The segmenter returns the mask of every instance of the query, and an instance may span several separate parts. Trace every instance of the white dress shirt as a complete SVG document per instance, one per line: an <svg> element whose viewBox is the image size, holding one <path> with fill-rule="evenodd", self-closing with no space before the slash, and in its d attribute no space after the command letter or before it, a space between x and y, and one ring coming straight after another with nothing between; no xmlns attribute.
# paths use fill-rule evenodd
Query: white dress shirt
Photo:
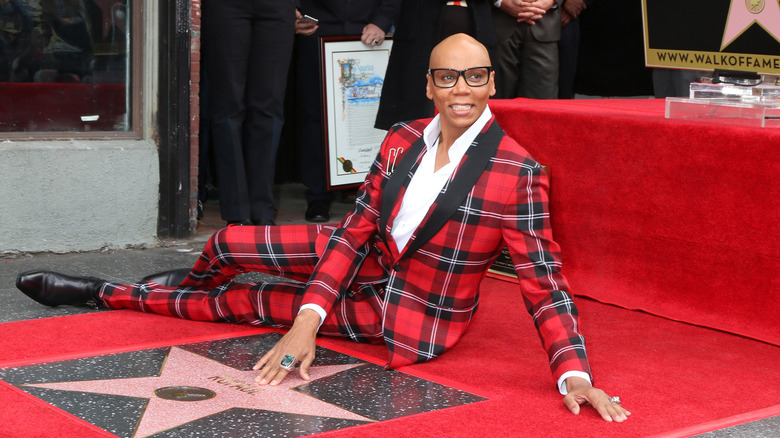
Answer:
<svg viewBox="0 0 780 438"><path fill-rule="evenodd" d="M433 120L423 131L423 138L427 152L423 157L406 190L398 214L393 223L391 234L397 245L400 254L402 253L412 235L427 214L434 201L449 180L473 141L492 117L491 112L487 106L482 114L471 127L452 144L448 151L449 163L434 172L436 158L441 130L439 114Z"/></svg>

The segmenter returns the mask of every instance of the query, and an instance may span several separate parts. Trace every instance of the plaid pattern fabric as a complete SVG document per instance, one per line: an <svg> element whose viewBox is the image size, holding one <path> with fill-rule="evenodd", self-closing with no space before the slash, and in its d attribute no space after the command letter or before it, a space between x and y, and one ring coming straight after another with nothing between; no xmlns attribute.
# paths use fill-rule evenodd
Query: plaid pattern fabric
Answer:
<svg viewBox="0 0 780 438"><path fill-rule="evenodd" d="M186 281L170 289L156 284L106 285L100 295L108 307L134 309L196 320L223 321L290 327L300 305L314 302L329 313L319 333L329 335L340 334L361 342L385 342L390 352L389 368L432 359L454 345L465 332L479 303L479 284L505 244L509 249L518 276L520 299L531 314L549 358L554 378L573 370L590 372L583 338L579 332L577 312L560 269L560 251L551 234L548 211L547 178L540 165L514 141L505 135L493 118L477 138L402 253L389 234L405 190L424 152L420 139L428 120L399 124L391 129L357 198L355 208L336 229L315 225L261 227L231 226L214 234ZM290 281L250 284L233 282L238 273L257 271L286 277Z"/></svg>
<svg viewBox="0 0 780 438"><path fill-rule="evenodd" d="M503 133L494 118L475 140L461 164L442 191L402 254L389 234L407 185L422 156L422 149L415 146L429 120L398 124L391 129L359 193L354 211L348 215L323 246L321 259L311 277L303 302L317 304L329 311L354 281L386 277L381 318L385 341L390 351L390 368L425 361L435 357L454 345L466 330L479 302L479 285L504 244L508 246L517 273L522 300L534 320L544 347L548 353L554 378L572 370L590 372L583 338L579 332L577 312L568 290L567 281L560 272L560 249L553 240L549 220L547 190L548 180L541 167L526 151ZM391 186L388 169L398 169L395 153L413 154L414 162L409 171L395 177L404 178L397 193L388 191ZM383 196L393 205L384 229L380 229ZM484 168L465 168L481 156L485 162ZM475 177L476 183L463 183L469 172ZM453 204L454 212L444 207Z"/></svg>
<svg viewBox="0 0 780 438"><path fill-rule="evenodd" d="M108 308L124 308L200 321L220 321L279 327L290 327L300 307L306 280L310 277L318 260L313 244L319 233L328 234L334 228L320 225L292 225L288 226L230 226L218 231L210 238L198 260L186 279L177 287L165 287L155 283L142 283L130 285L107 284L99 296ZM355 284L335 306L321 326L320 333L324 335L343 335L359 342L383 343L380 317L381 311L381 287ZM253 283L236 283L234 277L245 272L261 272L283 277L289 280Z"/></svg>

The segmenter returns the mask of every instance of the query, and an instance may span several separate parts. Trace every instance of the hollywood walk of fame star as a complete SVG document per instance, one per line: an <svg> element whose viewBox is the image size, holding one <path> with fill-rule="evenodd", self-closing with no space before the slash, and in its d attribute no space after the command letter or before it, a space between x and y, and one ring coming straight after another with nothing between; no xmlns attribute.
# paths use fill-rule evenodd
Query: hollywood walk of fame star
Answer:
<svg viewBox="0 0 780 438"><path fill-rule="evenodd" d="M245 408L373 422L373 420L301 393L293 388L309 383L300 378L297 372L293 372L277 386L259 386L253 382L258 371L243 371L177 347L172 347L158 376L130 378L49 383L22 385L33 387L135 397L148 399L146 408L133 436L145 437L233 408ZM310 369L311 381L327 377L363 364L348 364L344 365L315 366Z"/></svg>
<svg viewBox="0 0 780 438"><path fill-rule="evenodd" d="M772 36L780 42L780 3L774 0L754 3L749 0L731 0L728 18L722 42L721 51L725 48L754 23L757 23ZM761 9L757 6L763 6Z"/></svg>

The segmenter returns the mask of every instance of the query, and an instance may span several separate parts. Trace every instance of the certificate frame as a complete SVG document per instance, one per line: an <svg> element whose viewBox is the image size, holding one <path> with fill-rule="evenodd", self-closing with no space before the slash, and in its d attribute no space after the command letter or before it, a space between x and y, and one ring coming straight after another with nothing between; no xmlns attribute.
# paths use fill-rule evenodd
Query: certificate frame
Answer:
<svg viewBox="0 0 780 438"><path fill-rule="evenodd" d="M322 37L320 51L322 66L323 143L325 150L325 161L328 191L359 187L367 176L386 132L373 128L393 40L387 37L381 45L371 46L362 43L359 35L349 36Z"/></svg>

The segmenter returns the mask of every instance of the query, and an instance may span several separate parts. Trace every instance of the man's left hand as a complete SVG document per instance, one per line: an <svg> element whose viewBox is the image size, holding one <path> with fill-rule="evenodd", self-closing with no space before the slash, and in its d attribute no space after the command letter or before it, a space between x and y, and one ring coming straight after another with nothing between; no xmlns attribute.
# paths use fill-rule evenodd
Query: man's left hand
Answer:
<svg viewBox="0 0 780 438"><path fill-rule="evenodd" d="M619 403L612 402L607 394L603 391L590 385L586 380L576 377L570 377L566 379L567 391L568 392L563 401L567 408L575 415L579 414L581 404L588 403L593 406L605 421L623 422L632 414Z"/></svg>
<svg viewBox="0 0 780 438"><path fill-rule="evenodd" d="M381 45L384 40L386 36L385 32L377 26L369 22L363 29L361 40L364 44L372 46L377 46Z"/></svg>

